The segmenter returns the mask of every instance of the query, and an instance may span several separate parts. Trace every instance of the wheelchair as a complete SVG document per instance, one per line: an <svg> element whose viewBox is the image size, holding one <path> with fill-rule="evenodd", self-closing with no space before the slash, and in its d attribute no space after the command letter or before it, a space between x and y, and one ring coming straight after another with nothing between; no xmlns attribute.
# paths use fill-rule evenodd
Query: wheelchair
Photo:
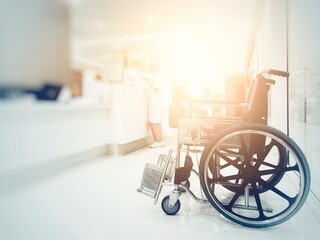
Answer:
<svg viewBox="0 0 320 240"><path fill-rule="evenodd" d="M271 86L275 83L274 76L288 78L289 73L272 69L260 72L247 88L245 103L221 100L199 99L189 99L181 103L178 125L177 149L172 149L166 154L160 154L157 164L147 163L144 169L140 186L138 191L154 198L154 205L157 202L163 186L170 186L175 187L168 196L164 197L161 203L162 210L169 215L175 215L180 209L181 204L179 198L182 193L186 193L198 202L211 204L222 216L240 225L257 228L275 226L288 220L298 212L306 201L310 186L310 172L307 160L301 149L289 136L275 128L267 125L268 107L268 92ZM199 198L190 189L190 176L192 172L199 178L201 190L205 197ZM191 152L200 152L201 156L198 165L194 166ZM225 114L230 110L238 109L241 114Z"/></svg>

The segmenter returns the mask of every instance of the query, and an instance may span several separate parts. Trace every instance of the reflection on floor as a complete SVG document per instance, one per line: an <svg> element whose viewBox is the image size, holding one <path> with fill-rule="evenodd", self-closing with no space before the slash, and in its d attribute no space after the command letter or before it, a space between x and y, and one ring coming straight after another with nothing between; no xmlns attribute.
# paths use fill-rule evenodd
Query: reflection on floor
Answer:
<svg viewBox="0 0 320 240"><path fill-rule="evenodd" d="M85 162L78 166L62 170L46 177L28 183L10 191L0 192L0 239L11 240L58 240L71 239L82 240L121 239L219 239L261 239L316 239L320 234L320 215L314 210L319 208L319 201L312 201L312 195L298 214L288 221L275 227L260 229L247 228L236 224L224 218L209 204L202 204L195 201L185 194L181 196L181 209L177 215L169 216L164 214L160 205L161 199L173 188L165 187L162 192L157 205L153 205L153 199L137 192L145 163L149 162L155 163L160 153L165 153L176 144L168 142L165 148L154 149L144 148L125 156L114 157L108 156ZM196 193L201 195L200 189L197 180L192 178L191 185Z"/></svg>

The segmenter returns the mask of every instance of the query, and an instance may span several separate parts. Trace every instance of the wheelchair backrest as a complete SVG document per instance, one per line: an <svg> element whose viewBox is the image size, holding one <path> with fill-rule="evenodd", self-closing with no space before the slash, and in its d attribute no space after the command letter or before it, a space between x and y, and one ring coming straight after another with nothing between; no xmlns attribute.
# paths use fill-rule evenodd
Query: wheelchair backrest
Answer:
<svg viewBox="0 0 320 240"><path fill-rule="evenodd" d="M261 75L258 75L256 79L252 80L248 88L247 94L246 97L246 102L248 105L244 112L244 118L248 121L254 123L267 124L268 112L268 92L270 88L270 84L274 84L275 81L268 79L267 79Z"/></svg>

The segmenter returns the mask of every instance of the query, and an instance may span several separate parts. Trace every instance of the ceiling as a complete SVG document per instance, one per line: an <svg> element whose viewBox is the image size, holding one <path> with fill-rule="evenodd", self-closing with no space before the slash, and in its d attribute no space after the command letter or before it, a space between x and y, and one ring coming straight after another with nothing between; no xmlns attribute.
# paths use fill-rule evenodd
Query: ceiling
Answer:
<svg viewBox="0 0 320 240"><path fill-rule="evenodd" d="M234 71L244 69L246 64L250 43L256 20L257 0L160 0L69 0L70 4L72 39L72 47L73 65L78 66L89 66L102 68L106 66L117 57L124 56L132 62L139 63L158 62L167 71L174 75L201 77L206 78L221 75Z"/></svg>

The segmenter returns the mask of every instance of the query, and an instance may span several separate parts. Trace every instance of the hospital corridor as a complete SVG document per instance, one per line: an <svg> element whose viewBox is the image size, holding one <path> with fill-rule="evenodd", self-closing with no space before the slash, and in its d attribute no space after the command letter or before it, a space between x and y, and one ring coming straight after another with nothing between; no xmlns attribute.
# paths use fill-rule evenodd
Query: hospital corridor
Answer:
<svg viewBox="0 0 320 240"><path fill-rule="evenodd" d="M316 0L202 0L196 1L174 0L28 0L0 1L0 240L110 240L114 239L253 240L311 240L319 238L320 232L320 45L320 2Z"/></svg>

